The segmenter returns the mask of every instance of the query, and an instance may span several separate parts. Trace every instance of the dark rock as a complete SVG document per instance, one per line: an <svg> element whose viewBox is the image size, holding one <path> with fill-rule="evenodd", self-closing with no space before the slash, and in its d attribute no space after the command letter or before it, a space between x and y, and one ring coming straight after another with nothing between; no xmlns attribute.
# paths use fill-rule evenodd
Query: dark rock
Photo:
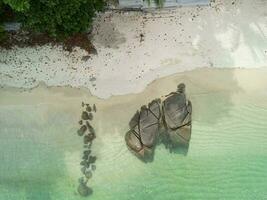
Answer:
<svg viewBox="0 0 267 200"><path fill-rule="evenodd" d="M83 155L82 159L84 160L88 160L89 156L87 155Z"/></svg>
<svg viewBox="0 0 267 200"><path fill-rule="evenodd" d="M88 112L91 112L92 110L92 109L89 104L86 108L87 113Z"/></svg>
<svg viewBox="0 0 267 200"><path fill-rule="evenodd" d="M139 121L139 115L140 117L139 111L136 111L136 112L130 121L129 124L130 129L134 128L138 123Z"/></svg>
<svg viewBox="0 0 267 200"><path fill-rule="evenodd" d="M84 160L80 162L80 165L86 166L87 162L87 161Z"/></svg>
<svg viewBox="0 0 267 200"><path fill-rule="evenodd" d="M85 197L90 195L91 193L92 195L92 189L88 187L85 183L80 183L77 189L77 190L80 195Z"/></svg>
<svg viewBox="0 0 267 200"><path fill-rule="evenodd" d="M87 144L92 141L91 137L89 135L85 135L84 138L84 144Z"/></svg>
<svg viewBox="0 0 267 200"><path fill-rule="evenodd" d="M92 177L92 172L90 171L86 171L84 174L87 179L93 178Z"/></svg>
<svg viewBox="0 0 267 200"><path fill-rule="evenodd" d="M91 120L93 120L93 114L91 113L88 114L88 119Z"/></svg>
<svg viewBox="0 0 267 200"><path fill-rule="evenodd" d="M88 156L89 155L91 154L91 150L85 150L83 153L83 154Z"/></svg>
<svg viewBox="0 0 267 200"><path fill-rule="evenodd" d="M127 132L125 137L126 143L130 149L134 151L140 158L146 160L150 160L151 157L153 157L153 151L155 144L157 140L160 122L160 116L161 114L159 101L158 100L154 100L147 106L142 106L140 112L137 111L131 120L129 124L131 130Z"/></svg>
<svg viewBox="0 0 267 200"><path fill-rule="evenodd" d="M84 125L82 125L78 131L77 130L77 134L80 136L83 136L87 129L88 128Z"/></svg>
<svg viewBox="0 0 267 200"><path fill-rule="evenodd" d="M83 120L89 120L89 116L87 112L85 111L83 111L81 117Z"/></svg>
<svg viewBox="0 0 267 200"><path fill-rule="evenodd" d="M97 158L96 156L89 156L89 160L88 161L90 164L95 163L95 162Z"/></svg>
<svg viewBox="0 0 267 200"><path fill-rule="evenodd" d="M162 108L160 99L156 99L151 102L146 107L145 105L141 107L140 112L138 110L132 118L129 123L130 130L126 133L125 138L127 146L140 158L144 161L151 161L153 158L154 149L157 142L160 141L168 148L177 146L181 147L185 147L187 153L191 134L192 103L186 98L185 89L185 84L182 83L177 86L177 91L170 93L162 103ZM164 132L161 127L165 129ZM162 124L163 121L163 127L161 126Z"/></svg>
<svg viewBox="0 0 267 200"><path fill-rule="evenodd" d="M82 174L85 174L86 168L87 167L82 167L81 170Z"/></svg>
<svg viewBox="0 0 267 200"><path fill-rule="evenodd" d="M171 93L163 102L163 107L162 107L164 115L163 122L168 135L171 143L176 144L188 144L190 140L191 134L191 121L192 109L192 105L190 101L186 99L185 90L185 85L183 84L179 84L177 90L177 92Z"/></svg>
<svg viewBox="0 0 267 200"><path fill-rule="evenodd" d="M94 133L89 133L88 135L90 139L90 141L94 140L96 137Z"/></svg>
<svg viewBox="0 0 267 200"><path fill-rule="evenodd" d="M91 165L91 168L94 172L96 169L96 165Z"/></svg>
<svg viewBox="0 0 267 200"><path fill-rule="evenodd" d="M93 104L93 111L96 112L97 110L96 106L97 105Z"/></svg>

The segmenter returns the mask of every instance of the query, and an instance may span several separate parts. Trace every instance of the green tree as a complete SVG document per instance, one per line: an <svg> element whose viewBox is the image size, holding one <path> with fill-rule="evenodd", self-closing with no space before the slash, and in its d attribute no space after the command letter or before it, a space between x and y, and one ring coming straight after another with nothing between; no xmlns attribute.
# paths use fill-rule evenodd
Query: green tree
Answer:
<svg viewBox="0 0 267 200"><path fill-rule="evenodd" d="M0 0L3 1L4 4L9 5L12 9L16 11L21 11L19 12L23 11L28 10L30 6L30 0Z"/></svg>
<svg viewBox="0 0 267 200"><path fill-rule="evenodd" d="M7 5L12 8L14 12L15 12L20 16L20 20L25 28L36 32L47 33L51 36L55 37L66 36L86 31L90 26L94 17L96 12L103 10L105 5L105 0L0 0L0 3ZM0 6L0 10L4 10Z"/></svg>

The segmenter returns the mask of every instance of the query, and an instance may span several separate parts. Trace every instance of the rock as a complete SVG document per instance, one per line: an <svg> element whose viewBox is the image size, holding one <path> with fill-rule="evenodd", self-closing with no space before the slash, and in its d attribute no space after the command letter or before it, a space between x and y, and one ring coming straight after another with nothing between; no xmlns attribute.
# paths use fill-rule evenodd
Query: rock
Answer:
<svg viewBox="0 0 267 200"><path fill-rule="evenodd" d="M85 183L80 183L77 189L77 190L80 195L85 197L90 195L91 193L92 195L92 189L88 187Z"/></svg>
<svg viewBox="0 0 267 200"><path fill-rule="evenodd" d="M166 131L167 129L166 134L168 134L170 141L171 142L176 145L181 144L185 145L189 143L191 135L191 121L192 109L192 105L190 101L186 99L185 90L185 85L183 84L179 84L177 90L177 92L172 93L163 101L163 105L162 107L164 115L163 121Z"/></svg>
<svg viewBox="0 0 267 200"><path fill-rule="evenodd" d="M85 174L86 168L87 167L82 167L81 170L82 174Z"/></svg>
<svg viewBox="0 0 267 200"><path fill-rule="evenodd" d="M94 172L96 169L96 165L91 165L91 168Z"/></svg>
<svg viewBox="0 0 267 200"><path fill-rule="evenodd" d="M87 129L88 128L84 125L82 125L78 131L77 130L77 134L80 136L83 136Z"/></svg>
<svg viewBox="0 0 267 200"><path fill-rule="evenodd" d="M89 135L85 135L84 138L84 144L87 144L92 141L91 137Z"/></svg>
<svg viewBox="0 0 267 200"><path fill-rule="evenodd" d="M92 176L92 172L90 171L86 171L84 174L87 179L90 179Z"/></svg>
<svg viewBox="0 0 267 200"><path fill-rule="evenodd" d="M93 104L93 111L96 112L97 111L96 106L97 105Z"/></svg>
<svg viewBox="0 0 267 200"><path fill-rule="evenodd" d="M90 139L90 141L91 141L96 138L95 135L96 134L90 133L88 135Z"/></svg>
<svg viewBox="0 0 267 200"><path fill-rule="evenodd" d="M135 130L129 130L131 131L127 132L125 138L127 146L135 152L138 153L143 147L142 143L141 142L140 136L135 132L133 131Z"/></svg>
<svg viewBox="0 0 267 200"><path fill-rule="evenodd" d="M125 138L127 146L141 158L141 159L146 160L151 159L148 157L153 157L153 152L154 146L157 140L160 122L160 118L161 114L159 101L158 100L154 100L147 106L142 106L141 108L141 112L137 111L131 120L129 124L129 126L131 130L127 132Z"/></svg>
<svg viewBox="0 0 267 200"><path fill-rule="evenodd" d="M91 154L91 150L85 150L83 153L83 154L88 156L89 155Z"/></svg>
<svg viewBox="0 0 267 200"><path fill-rule="evenodd" d="M80 165L86 166L87 165L87 161L84 160L80 162Z"/></svg>
<svg viewBox="0 0 267 200"><path fill-rule="evenodd" d="M86 124L89 131L91 133L95 135L95 131L93 127L92 127L88 121L87 120Z"/></svg>
<svg viewBox="0 0 267 200"><path fill-rule="evenodd" d="M164 143L166 147L170 148L171 147L179 146L188 148L191 135L191 133L192 103L186 98L185 89L185 84L182 83L177 86L177 91L173 92L166 96L166 99L162 103L161 107L161 99L156 99L149 103L148 106L142 106L140 110L136 112L132 118L129 123L130 130L126 133L125 137L126 143L130 150L136 154L140 158L145 161L147 161L153 158L154 149L157 142L160 141ZM165 129L165 131L162 130L161 127ZM163 121L163 127L161 126L162 124Z"/></svg>
<svg viewBox="0 0 267 200"><path fill-rule="evenodd" d="M91 113L88 114L88 119L91 120L93 120L93 114Z"/></svg>
<svg viewBox="0 0 267 200"><path fill-rule="evenodd" d="M86 110L87 112L91 112L92 110L93 109L89 106L91 105L87 105Z"/></svg>
<svg viewBox="0 0 267 200"><path fill-rule="evenodd" d="M83 155L82 159L84 160L88 160L89 156L87 155Z"/></svg>
<svg viewBox="0 0 267 200"><path fill-rule="evenodd" d="M81 117L83 120L89 120L89 116L87 112L85 111L83 111Z"/></svg>
<svg viewBox="0 0 267 200"><path fill-rule="evenodd" d="M152 101L149 105L149 106L150 107L141 109L139 123L139 127L141 139L142 143L147 147L153 147L157 138L159 128L160 110L160 106L156 101ZM149 109L152 108L153 110Z"/></svg>
<svg viewBox="0 0 267 200"><path fill-rule="evenodd" d="M89 160L88 161L90 164L95 163L95 162L97 158L96 156L89 156Z"/></svg>
<svg viewBox="0 0 267 200"><path fill-rule="evenodd" d="M132 129L133 128L137 125L139 121L139 117L140 115L139 111L137 111L132 118L129 123L129 127Z"/></svg>

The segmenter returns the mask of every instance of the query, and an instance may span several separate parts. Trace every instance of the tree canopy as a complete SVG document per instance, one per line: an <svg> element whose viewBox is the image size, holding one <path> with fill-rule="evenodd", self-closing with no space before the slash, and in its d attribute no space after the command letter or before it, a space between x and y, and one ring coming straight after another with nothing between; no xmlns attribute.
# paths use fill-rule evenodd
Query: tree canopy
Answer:
<svg viewBox="0 0 267 200"><path fill-rule="evenodd" d="M90 26L92 22L92 18L94 17L96 12L103 10L105 5L105 0L0 0L0 10L2 14L5 12L6 7L8 7L18 16L18 20L22 23L24 27L32 31L46 33L53 37L64 36L68 36L76 33L80 33L86 31Z"/></svg>

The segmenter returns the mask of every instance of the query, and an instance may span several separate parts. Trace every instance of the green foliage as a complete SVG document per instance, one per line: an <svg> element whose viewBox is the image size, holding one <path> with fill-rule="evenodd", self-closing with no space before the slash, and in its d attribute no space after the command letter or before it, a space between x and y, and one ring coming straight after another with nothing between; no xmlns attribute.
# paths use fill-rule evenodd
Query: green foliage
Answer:
<svg viewBox="0 0 267 200"><path fill-rule="evenodd" d="M7 37L6 31L4 30L3 25L0 24L0 42L5 40Z"/></svg>
<svg viewBox="0 0 267 200"><path fill-rule="evenodd" d="M90 25L95 14L95 12L100 10L103 8L104 2L101 0L43 0L35 1L37 0L32 0L30 8L25 14L25 24L27 27L39 32L46 32L50 35L54 36L65 35L71 35L71 34L85 31Z"/></svg>
<svg viewBox="0 0 267 200"><path fill-rule="evenodd" d="M14 11L18 11L21 12L29 9L30 5L30 0L2 0L4 4L9 5Z"/></svg>
<svg viewBox="0 0 267 200"><path fill-rule="evenodd" d="M90 26L92 22L92 18L94 17L96 12L104 9L105 4L105 0L0 0L0 4L2 2L10 7L19 15L24 27L36 32L47 33L51 36L55 37L68 36L76 33L80 33L86 31Z"/></svg>

